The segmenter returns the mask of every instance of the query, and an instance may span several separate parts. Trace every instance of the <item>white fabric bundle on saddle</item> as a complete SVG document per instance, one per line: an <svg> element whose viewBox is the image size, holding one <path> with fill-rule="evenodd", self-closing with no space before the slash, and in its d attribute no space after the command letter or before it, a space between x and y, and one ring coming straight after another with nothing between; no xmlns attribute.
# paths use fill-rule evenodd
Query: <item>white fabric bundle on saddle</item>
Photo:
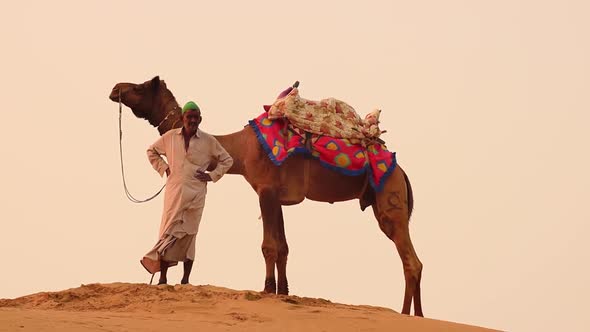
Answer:
<svg viewBox="0 0 590 332"><path fill-rule="evenodd" d="M313 101L304 99L299 96L299 92L297 88L289 88L280 95L272 105L265 107L268 113L268 118L272 120L282 118L286 118L292 126L313 134L330 136L331 137L349 139L353 143L366 143L376 140L382 132L378 127L379 121L380 110L376 110L366 115L365 119L362 119L350 105L340 100L333 98L329 98L318 101Z"/></svg>

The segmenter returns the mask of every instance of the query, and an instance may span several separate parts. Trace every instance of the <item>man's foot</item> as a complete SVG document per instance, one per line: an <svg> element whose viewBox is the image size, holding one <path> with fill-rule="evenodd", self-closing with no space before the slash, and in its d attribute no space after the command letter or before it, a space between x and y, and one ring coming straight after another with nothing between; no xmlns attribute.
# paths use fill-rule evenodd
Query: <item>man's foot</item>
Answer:
<svg viewBox="0 0 590 332"><path fill-rule="evenodd" d="M189 284L189 279L190 275L193 265L194 260L187 260L185 261L184 262L184 272L183 277L181 281L181 284L186 285L184 284Z"/></svg>
<svg viewBox="0 0 590 332"><path fill-rule="evenodd" d="M169 263L163 260L161 260L160 263L160 276L158 284L159 285L167 284L167 272L169 265Z"/></svg>

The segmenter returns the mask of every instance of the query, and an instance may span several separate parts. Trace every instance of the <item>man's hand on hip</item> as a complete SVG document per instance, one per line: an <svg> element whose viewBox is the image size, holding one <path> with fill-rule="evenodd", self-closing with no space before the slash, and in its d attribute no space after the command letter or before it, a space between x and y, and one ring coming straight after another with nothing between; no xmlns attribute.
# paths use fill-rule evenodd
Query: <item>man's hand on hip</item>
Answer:
<svg viewBox="0 0 590 332"><path fill-rule="evenodd" d="M205 182L212 181L212 179L209 174L206 173L202 171L198 170L197 169L195 176L198 180Z"/></svg>

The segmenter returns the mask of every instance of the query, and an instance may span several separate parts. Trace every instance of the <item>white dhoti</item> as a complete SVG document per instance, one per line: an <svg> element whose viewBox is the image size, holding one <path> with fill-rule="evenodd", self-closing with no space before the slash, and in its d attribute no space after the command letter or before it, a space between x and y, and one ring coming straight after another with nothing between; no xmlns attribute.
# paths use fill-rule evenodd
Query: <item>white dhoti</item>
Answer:
<svg viewBox="0 0 590 332"><path fill-rule="evenodd" d="M184 139L179 129L173 129L166 133L148 149L148 156L155 169L162 175L170 168L170 175L167 180L164 201L164 209L162 215L158 241L155 245L140 261L143 266L152 275L160 270L161 261L167 262L169 266L177 265L178 261L195 260L196 238L204 208L208 184L197 179L195 175L198 170L205 171L213 160L217 162L217 167L209 174L214 182L218 181L233 163L232 159L216 140L211 136L199 130L195 136L191 138L187 152L184 147ZM167 157L169 164L160 157L161 153Z"/></svg>
<svg viewBox="0 0 590 332"><path fill-rule="evenodd" d="M188 235L188 234L181 238L177 238L171 235L167 235L164 239L159 240L157 244L145 255L141 261L141 263L148 272L152 274L160 271L161 261L165 261L170 266L175 266L179 261L194 260L195 259L196 245L196 234Z"/></svg>
<svg viewBox="0 0 590 332"><path fill-rule="evenodd" d="M187 186L186 181L183 186L182 182L178 186L182 187L179 202L176 187L172 181L171 186L167 190L165 194L165 202L170 204L164 204L170 209L165 209L162 218L162 227L159 240L153 248L142 258L141 263L148 272L152 274L160 271L160 265L162 260L168 263L168 266L174 266L180 261L191 260L195 261L196 243L196 237L204 208L206 193L206 188L203 183L194 183L198 186ZM175 207L180 202L180 209ZM191 196L195 198L190 200Z"/></svg>

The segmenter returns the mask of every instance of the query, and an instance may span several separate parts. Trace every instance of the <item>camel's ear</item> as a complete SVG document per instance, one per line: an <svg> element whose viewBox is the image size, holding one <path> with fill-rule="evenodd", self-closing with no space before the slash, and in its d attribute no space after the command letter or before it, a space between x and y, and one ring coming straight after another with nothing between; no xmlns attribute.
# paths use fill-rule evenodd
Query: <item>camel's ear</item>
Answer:
<svg viewBox="0 0 590 332"><path fill-rule="evenodd" d="M152 86L154 90L157 90L159 88L160 80L159 76L155 76L151 81Z"/></svg>

